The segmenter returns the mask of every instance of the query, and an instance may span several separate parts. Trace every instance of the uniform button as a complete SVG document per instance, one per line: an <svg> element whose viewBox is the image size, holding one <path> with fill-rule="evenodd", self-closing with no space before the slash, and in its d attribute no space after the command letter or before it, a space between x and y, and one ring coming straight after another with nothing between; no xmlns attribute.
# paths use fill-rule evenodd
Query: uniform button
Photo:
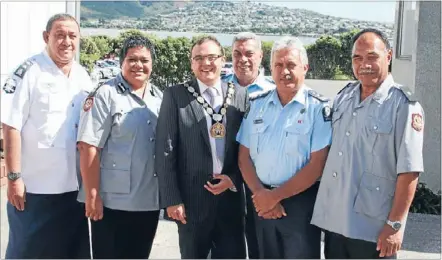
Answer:
<svg viewBox="0 0 442 260"><path fill-rule="evenodd" d="M73 102L71 106L74 107L74 103Z"/></svg>
<svg viewBox="0 0 442 260"><path fill-rule="evenodd" d="M156 177L157 177L157 174L155 172L153 176Z"/></svg>
<svg viewBox="0 0 442 260"><path fill-rule="evenodd" d="M152 142L155 140L152 136L150 139L151 143Z"/></svg>
<svg viewBox="0 0 442 260"><path fill-rule="evenodd" d="M375 125L373 128L375 130L379 129L377 128L379 127Z"/></svg>
<svg viewBox="0 0 442 260"><path fill-rule="evenodd" d="M153 155L154 160L155 159L155 155Z"/></svg>
<svg viewBox="0 0 442 260"><path fill-rule="evenodd" d="M147 124L150 124L152 122L149 120L147 120Z"/></svg>
<svg viewBox="0 0 442 260"><path fill-rule="evenodd" d="M353 112L352 115L355 116L358 114L355 112Z"/></svg>
<svg viewBox="0 0 442 260"><path fill-rule="evenodd" d="M346 136L350 136L350 132L348 130L345 134Z"/></svg>
<svg viewBox="0 0 442 260"><path fill-rule="evenodd" d="M165 154L163 155L168 156L168 153L166 152L163 153Z"/></svg>
<svg viewBox="0 0 442 260"><path fill-rule="evenodd" d="M335 177L337 176L337 173L335 172L333 172L332 176Z"/></svg>
<svg viewBox="0 0 442 260"><path fill-rule="evenodd" d="M343 152L339 152L338 155L341 156L343 155Z"/></svg>
<svg viewBox="0 0 442 260"><path fill-rule="evenodd" d="M376 190L379 191L381 189L378 187L376 187Z"/></svg>
<svg viewBox="0 0 442 260"><path fill-rule="evenodd" d="M113 167L116 167L116 164L114 162Z"/></svg>
<svg viewBox="0 0 442 260"><path fill-rule="evenodd" d="M51 147L54 147L54 144L51 144Z"/></svg>

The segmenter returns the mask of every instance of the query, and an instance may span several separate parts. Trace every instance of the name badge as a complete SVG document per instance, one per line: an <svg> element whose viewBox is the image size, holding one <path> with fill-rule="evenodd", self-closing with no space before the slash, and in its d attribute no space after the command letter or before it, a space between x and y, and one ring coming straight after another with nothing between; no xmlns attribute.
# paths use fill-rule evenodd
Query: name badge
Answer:
<svg viewBox="0 0 442 260"><path fill-rule="evenodd" d="M252 122L255 124L259 124L263 123L263 119L257 119Z"/></svg>

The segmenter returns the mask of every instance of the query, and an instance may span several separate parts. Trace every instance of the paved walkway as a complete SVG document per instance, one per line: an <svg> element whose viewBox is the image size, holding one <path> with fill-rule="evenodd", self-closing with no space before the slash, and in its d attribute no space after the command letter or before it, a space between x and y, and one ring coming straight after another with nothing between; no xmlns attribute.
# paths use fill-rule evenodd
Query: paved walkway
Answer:
<svg viewBox="0 0 442 260"><path fill-rule="evenodd" d="M398 258L403 259L441 259L441 220L440 216L435 216L415 214L411 214L408 221L405 238L403 246L403 250L398 253ZM176 224L165 220L161 220L158 228L151 255L151 259L180 259L178 243L178 237ZM1 239L1 258L4 259L5 251L8 239L8 230L9 230L6 211L6 188L1 188Z"/></svg>

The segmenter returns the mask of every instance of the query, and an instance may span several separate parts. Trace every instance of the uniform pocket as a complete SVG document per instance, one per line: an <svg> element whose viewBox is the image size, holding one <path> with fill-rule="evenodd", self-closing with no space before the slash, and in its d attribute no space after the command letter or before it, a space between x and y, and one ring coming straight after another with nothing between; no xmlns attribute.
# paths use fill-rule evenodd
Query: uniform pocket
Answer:
<svg viewBox="0 0 442 260"><path fill-rule="evenodd" d="M268 125L261 124L257 124L252 126L250 137L250 145L249 149L251 157L254 158L259 154L261 148L262 148L261 144L263 140L264 134L264 133L268 127Z"/></svg>
<svg viewBox="0 0 442 260"><path fill-rule="evenodd" d="M49 104L49 111L52 112L62 112L67 110L67 108L70 104L64 95L66 93L62 92L59 92L61 93L50 93L48 94Z"/></svg>
<svg viewBox="0 0 442 260"><path fill-rule="evenodd" d="M310 129L307 127L296 126L292 126L285 129L285 133L286 137L284 144L285 151L286 153L291 155L298 156L305 153L306 151L310 151L310 138L308 134Z"/></svg>
<svg viewBox="0 0 442 260"><path fill-rule="evenodd" d="M386 220L391 209L394 194L395 190L396 180L392 180L382 177L374 175L370 173L364 173L362 177L354 205L354 210L357 212L382 221Z"/></svg>
<svg viewBox="0 0 442 260"><path fill-rule="evenodd" d="M131 174L130 170L131 162L131 157L126 155L118 154L103 154L101 162L100 187L101 191L111 193L129 194L131 189L130 188Z"/></svg>

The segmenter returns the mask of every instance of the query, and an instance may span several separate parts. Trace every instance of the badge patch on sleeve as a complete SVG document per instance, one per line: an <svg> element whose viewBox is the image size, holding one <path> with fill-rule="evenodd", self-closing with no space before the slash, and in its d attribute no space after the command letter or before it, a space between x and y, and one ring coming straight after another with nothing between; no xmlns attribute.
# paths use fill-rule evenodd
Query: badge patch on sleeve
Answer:
<svg viewBox="0 0 442 260"><path fill-rule="evenodd" d="M11 94L15 92L16 88L16 84L17 84L15 80L11 78L8 78L5 83L3 87L3 91L7 94Z"/></svg>
<svg viewBox="0 0 442 260"><path fill-rule="evenodd" d="M88 97L85 101L83 108L84 111L86 112L90 110L93 105L93 97Z"/></svg>
<svg viewBox="0 0 442 260"><path fill-rule="evenodd" d="M328 106L328 105L324 107L322 111L323 117L325 122L326 121L331 121L332 119L332 114L330 106Z"/></svg>
<svg viewBox="0 0 442 260"><path fill-rule="evenodd" d="M423 127L423 119L421 114L415 113L417 114L412 114L412 128L419 132L422 131Z"/></svg>

